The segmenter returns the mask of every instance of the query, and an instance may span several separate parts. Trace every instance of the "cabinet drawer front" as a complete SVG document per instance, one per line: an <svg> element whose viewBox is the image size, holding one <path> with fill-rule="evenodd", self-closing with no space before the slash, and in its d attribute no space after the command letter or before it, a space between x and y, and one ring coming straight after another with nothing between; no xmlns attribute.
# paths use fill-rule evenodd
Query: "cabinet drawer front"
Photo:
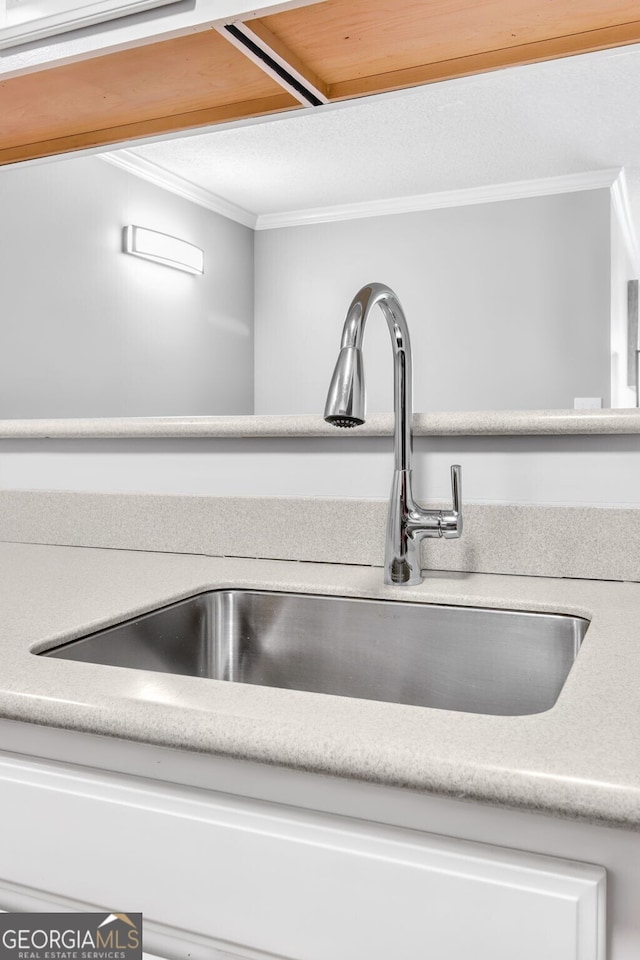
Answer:
<svg viewBox="0 0 640 960"><path fill-rule="evenodd" d="M0 759L0 794L4 821L13 827L3 831L0 874L4 881L83 903L144 913L147 950L158 955L180 956L167 930L187 931L197 940L242 956L270 955L298 960L416 960L420 957L458 960L604 960L604 870L599 867L196 790L129 778Z"/></svg>

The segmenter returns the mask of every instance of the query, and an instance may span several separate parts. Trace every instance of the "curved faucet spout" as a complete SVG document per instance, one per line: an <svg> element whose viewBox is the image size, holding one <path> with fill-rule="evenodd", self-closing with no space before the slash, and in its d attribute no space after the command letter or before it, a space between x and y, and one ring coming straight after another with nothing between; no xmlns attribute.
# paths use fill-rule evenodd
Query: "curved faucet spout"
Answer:
<svg viewBox="0 0 640 960"><path fill-rule="evenodd" d="M394 446L395 468L399 470L411 470L412 444L412 358L410 337L406 318L396 294L384 284L372 283L361 288L352 301L346 315L341 344L342 349L351 348L361 351L367 321L373 307L379 305L386 320L391 338L394 360L394 411L395 415Z"/></svg>
<svg viewBox="0 0 640 960"><path fill-rule="evenodd" d="M344 324L340 352L330 385L324 414L325 420L339 427L350 427L365 423L365 401L362 347L366 322L373 307L379 305L387 323L391 337L394 361L394 454L395 466L388 519L385 562L385 583L414 585L422 581L420 566L420 541L426 537L460 537L462 527L462 517L460 503L460 466L452 467L453 507L451 511L425 510L415 502L412 492L412 360L410 337L406 318L396 294L384 284L372 283L361 288L350 304Z"/></svg>

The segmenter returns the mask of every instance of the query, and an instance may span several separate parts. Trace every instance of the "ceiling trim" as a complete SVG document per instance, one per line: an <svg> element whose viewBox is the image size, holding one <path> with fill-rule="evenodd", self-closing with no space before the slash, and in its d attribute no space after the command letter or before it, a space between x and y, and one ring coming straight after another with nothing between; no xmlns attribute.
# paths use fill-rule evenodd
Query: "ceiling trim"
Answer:
<svg viewBox="0 0 640 960"><path fill-rule="evenodd" d="M126 149L99 154L98 158L116 166L159 187L243 225L255 229L257 220L256 215L240 206L217 195L141 157L131 150Z"/></svg>
<svg viewBox="0 0 640 960"><path fill-rule="evenodd" d="M614 209L618 218L629 255L636 269L640 269L640 250L631 212L624 170L618 167L584 173L417 195L258 215L191 182L136 154L132 149L123 150L98 154L98 158L198 205L255 230L265 230L415 212L506 200L519 199L596 189L610 189Z"/></svg>
<svg viewBox="0 0 640 960"><path fill-rule="evenodd" d="M624 169L622 169L611 187L611 196L613 210L617 218L628 255L635 271L640 273L640 248L631 210L630 201Z"/></svg>
<svg viewBox="0 0 640 960"><path fill-rule="evenodd" d="M598 171L454 190L388 199L376 200L258 215L255 230L263 230L407 213L474 204L543 196L602 188L611 189L621 174L621 168L613 168Z"/></svg>

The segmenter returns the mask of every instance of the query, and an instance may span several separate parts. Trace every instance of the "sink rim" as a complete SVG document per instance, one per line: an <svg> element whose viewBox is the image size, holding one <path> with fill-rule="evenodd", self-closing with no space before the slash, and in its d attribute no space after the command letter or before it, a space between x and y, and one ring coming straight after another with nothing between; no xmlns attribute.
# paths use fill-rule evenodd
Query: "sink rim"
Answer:
<svg viewBox="0 0 640 960"><path fill-rule="evenodd" d="M89 638L110 629L130 624L205 596L223 593L250 593L256 595L279 596L291 596L317 599L344 600L360 603L376 603L425 607L429 609L457 609L509 615L523 615L534 618L570 619L586 623L582 640L593 621L593 615L584 611L556 610L548 611L518 607L480 606L476 603L452 602L448 603L434 602L414 596L410 597L363 596L359 594L313 592L294 589L267 589L259 587L230 585L222 585L198 590L180 598L167 601L136 613L126 615L124 619L110 618L91 628L90 632L83 631L77 635L51 638L34 643L29 649L30 654L42 656L54 649L58 649Z"/></svg>
<svg viewBox="0 0 640 960"><path fill-rule="evenodd" d="M544 714L555 708L568 682L592 619L575 613L507 608L471 604L416 601L405 597L383 598L256 588L244 586L215 586L77 635L32 648L30 652L44 659L74 661L82 666L106 666L139 674L160 673L181 679L204 680L295 692L485 716L522 717ZM394 624L382 615L354 624L357 606L380 608L388 613L393 606L412 610L404 632L393 633ZM421 608L427 615L440 612L454 616L454 620L426 620L424 633L413 615ZM250 602L262 598L291 599L292 605L253 607ZM455 612L480 615L480 623L456 623ZM159 617L158 629L136 634L135 627ZM215 597L247 598L248 606L236 608ZM315 601L306 623L296 601ZM186 620L162 620L178 608L187 608ZM528 630L534 620L543 620L550 628L541 634ZM511 633L504 623L514 616L522 625ZM326 600L331 612L326 619L317 609ZM79 648L80 656L65 656L65 651ZM352 631L339 637L338 628ZM216 627L212 630L210 616L215 618ZM383 645L389 643L389 659ZM109 634L116 634L110 647Z"/></svg>

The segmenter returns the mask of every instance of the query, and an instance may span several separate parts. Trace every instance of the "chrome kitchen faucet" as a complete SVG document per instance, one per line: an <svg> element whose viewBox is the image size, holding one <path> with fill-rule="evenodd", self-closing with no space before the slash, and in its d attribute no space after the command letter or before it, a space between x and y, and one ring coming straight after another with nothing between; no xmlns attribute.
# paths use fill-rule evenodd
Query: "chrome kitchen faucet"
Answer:
<svg viewBox="0 0 640 960"><path fill-rule="evenodd" d="M326 421L338 427L353 427L365 423L365 396L362 346L366 321L372 308L378 303L387 322L391 337L394 359L394 451L395 465L387 523L384 581L388 584L414 585L421 583L420 542L427 537L459 538L462 532L461 487L461 466L451 466L452 510L427 510L415 502L412 492L412 465L413 445L412 422L412 358L409 331L404 313L395 293L384 284L372 283L365 286L356 294L348 310L344 325L340 351L328 392L324 415Z"/></svg>

